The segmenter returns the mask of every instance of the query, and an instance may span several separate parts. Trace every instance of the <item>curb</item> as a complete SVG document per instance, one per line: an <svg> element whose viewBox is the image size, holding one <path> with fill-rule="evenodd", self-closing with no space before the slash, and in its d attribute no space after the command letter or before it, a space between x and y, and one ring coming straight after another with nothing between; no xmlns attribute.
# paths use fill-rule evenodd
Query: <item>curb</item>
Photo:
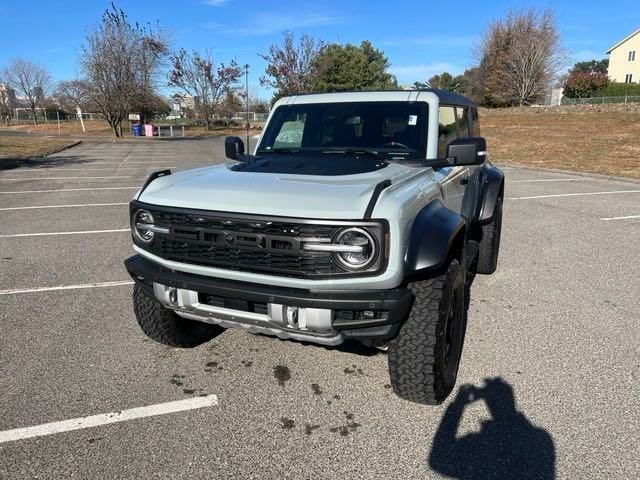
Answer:
<svg viewBox="0 0 640 480"><path fill-rule="evenodd" d="M82 143L82 140L78 140L69 144L53 149L52 150L40 155L39 155L34 158L41 158L60 152L74 147Z"/></svg>
<svg viewBox="0 0 640 480"><path fill-rule="evenodd" d="M499 165L507 167L514 167L525 170L538 171L571 175L574 175L584 177L589 177L608 180L640 184L640 179L632 177L623 177L589 172L585 172L566 170L550 168L527 166L515 163L503 163L495 162Z"/></svg>
<svg viewBox="0 0 640 480"><path fill-rule="evenodd" d="M50 150L38 155L0 155L0 159L11 159L26 160L33 159L44 158L48 156L71 148L76 146L82 143L82 140L78 140L62 146Z"/></svg>

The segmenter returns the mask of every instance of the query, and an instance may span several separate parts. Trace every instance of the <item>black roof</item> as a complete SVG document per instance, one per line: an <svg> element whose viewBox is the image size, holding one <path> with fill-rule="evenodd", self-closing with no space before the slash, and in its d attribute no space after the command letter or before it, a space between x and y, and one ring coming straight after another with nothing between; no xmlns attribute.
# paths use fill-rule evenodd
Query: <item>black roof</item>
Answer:
<svg viewBox="0 0 640 480"><path fill-rule="evenodd" d="M439 98L441 103L446 104L451 104L458 105L467 106L471 107L477 105L472 100L467 97L446 90L438 89L420 89L414 91L426 92L430 92L436 94Z"/></svg>
<svg viewBox="0 0 640 480"><path fill-rule="evenodd" d="M476 103L467 97L446 90L430 88L426 88L422 89L414 89L404 90L400 89L378 90L361 90L339 91L316 92L294 93L286 96L295 96L318 95L329 94L352 93L401 92L411 93L412 92L428 92L433 93L438 96L442 104L467 106L472 107L476 106Z"/></svg>

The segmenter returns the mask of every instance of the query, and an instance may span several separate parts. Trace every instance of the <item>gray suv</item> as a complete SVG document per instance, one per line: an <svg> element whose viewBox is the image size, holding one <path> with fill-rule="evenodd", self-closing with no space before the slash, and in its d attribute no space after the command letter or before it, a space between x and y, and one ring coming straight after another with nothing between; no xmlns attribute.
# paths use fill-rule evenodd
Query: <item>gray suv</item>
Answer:
<svg viewBox="0 0 640 480"><path fill-rule="evenodd" d="M356 92L300 95L282 98L275 104L253 154L245 154L243 141L233 136L224 140L229 163L173 173L167 170L153 173L129 205L135 255L124 262L135 283L132 303L142 330L155 341L178 347L195 347L231 327L282 338L334 346L350 340L374 347L387 347L391 385L399 397L423 404L440 404L454 388L465 335L469 288L476 273L489 274L496 270L500 242L504 174L489 162L474 103L464 97L440 90Z"/></svg>

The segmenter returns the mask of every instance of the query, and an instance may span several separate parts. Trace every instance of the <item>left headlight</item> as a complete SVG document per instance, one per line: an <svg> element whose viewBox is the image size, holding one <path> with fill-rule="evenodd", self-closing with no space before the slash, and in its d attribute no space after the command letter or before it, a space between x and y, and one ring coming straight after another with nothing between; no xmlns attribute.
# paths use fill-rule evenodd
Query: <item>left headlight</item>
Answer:
<svg viewBox="0 0 640 480"><path fill-rule="evenodd" d="M350 270L362 270L370 266L376 260L378 253L376 242L372 235L366 229L354 227L341 230L335 237L334 242L339 247L334 250L334 258L344 267Z"/></svg>
<svg viewBox="0 0 640 480"><path fill-rule="evenodd" d="M143 209L139 209L134 212L131 221L131 227L133 234L138 241L147 244L152 242L155 236L154 219L152 215L148 210Z"/></svg>

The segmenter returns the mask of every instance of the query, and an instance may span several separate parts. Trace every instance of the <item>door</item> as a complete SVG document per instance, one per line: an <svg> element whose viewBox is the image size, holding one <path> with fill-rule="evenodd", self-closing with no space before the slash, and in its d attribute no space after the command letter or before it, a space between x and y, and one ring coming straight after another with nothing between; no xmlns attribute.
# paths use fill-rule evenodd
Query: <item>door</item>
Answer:
<svg viewBox="0 0 640 480"><path fill-rule="evenodd" d="M463 182L461 196L461 214L469 224L474 220L477 205L480 186L480 165L466 166L465 180ZM467 138L479 136L479 128L476 109L471 109L468 107L455 106L458 138Z"/></svg>
<svg viewBox="0 0 640 480"><path fill-rule="evenodd" d="M469 210L468 201L465 201L465 193L467 185L469 181L470 168L466 166L458 167L444 167L437 170L444 178L442 184L446 207L451 210L463 216L467 215ZM441 158L446 158L448 144L462 135L465 135L465 131L460 126L460 122L458 119L458 114L455 106L441 105L439 108L439 122L438 155ZM469 136L469 131L467 127L466 136Z"/></svg>

